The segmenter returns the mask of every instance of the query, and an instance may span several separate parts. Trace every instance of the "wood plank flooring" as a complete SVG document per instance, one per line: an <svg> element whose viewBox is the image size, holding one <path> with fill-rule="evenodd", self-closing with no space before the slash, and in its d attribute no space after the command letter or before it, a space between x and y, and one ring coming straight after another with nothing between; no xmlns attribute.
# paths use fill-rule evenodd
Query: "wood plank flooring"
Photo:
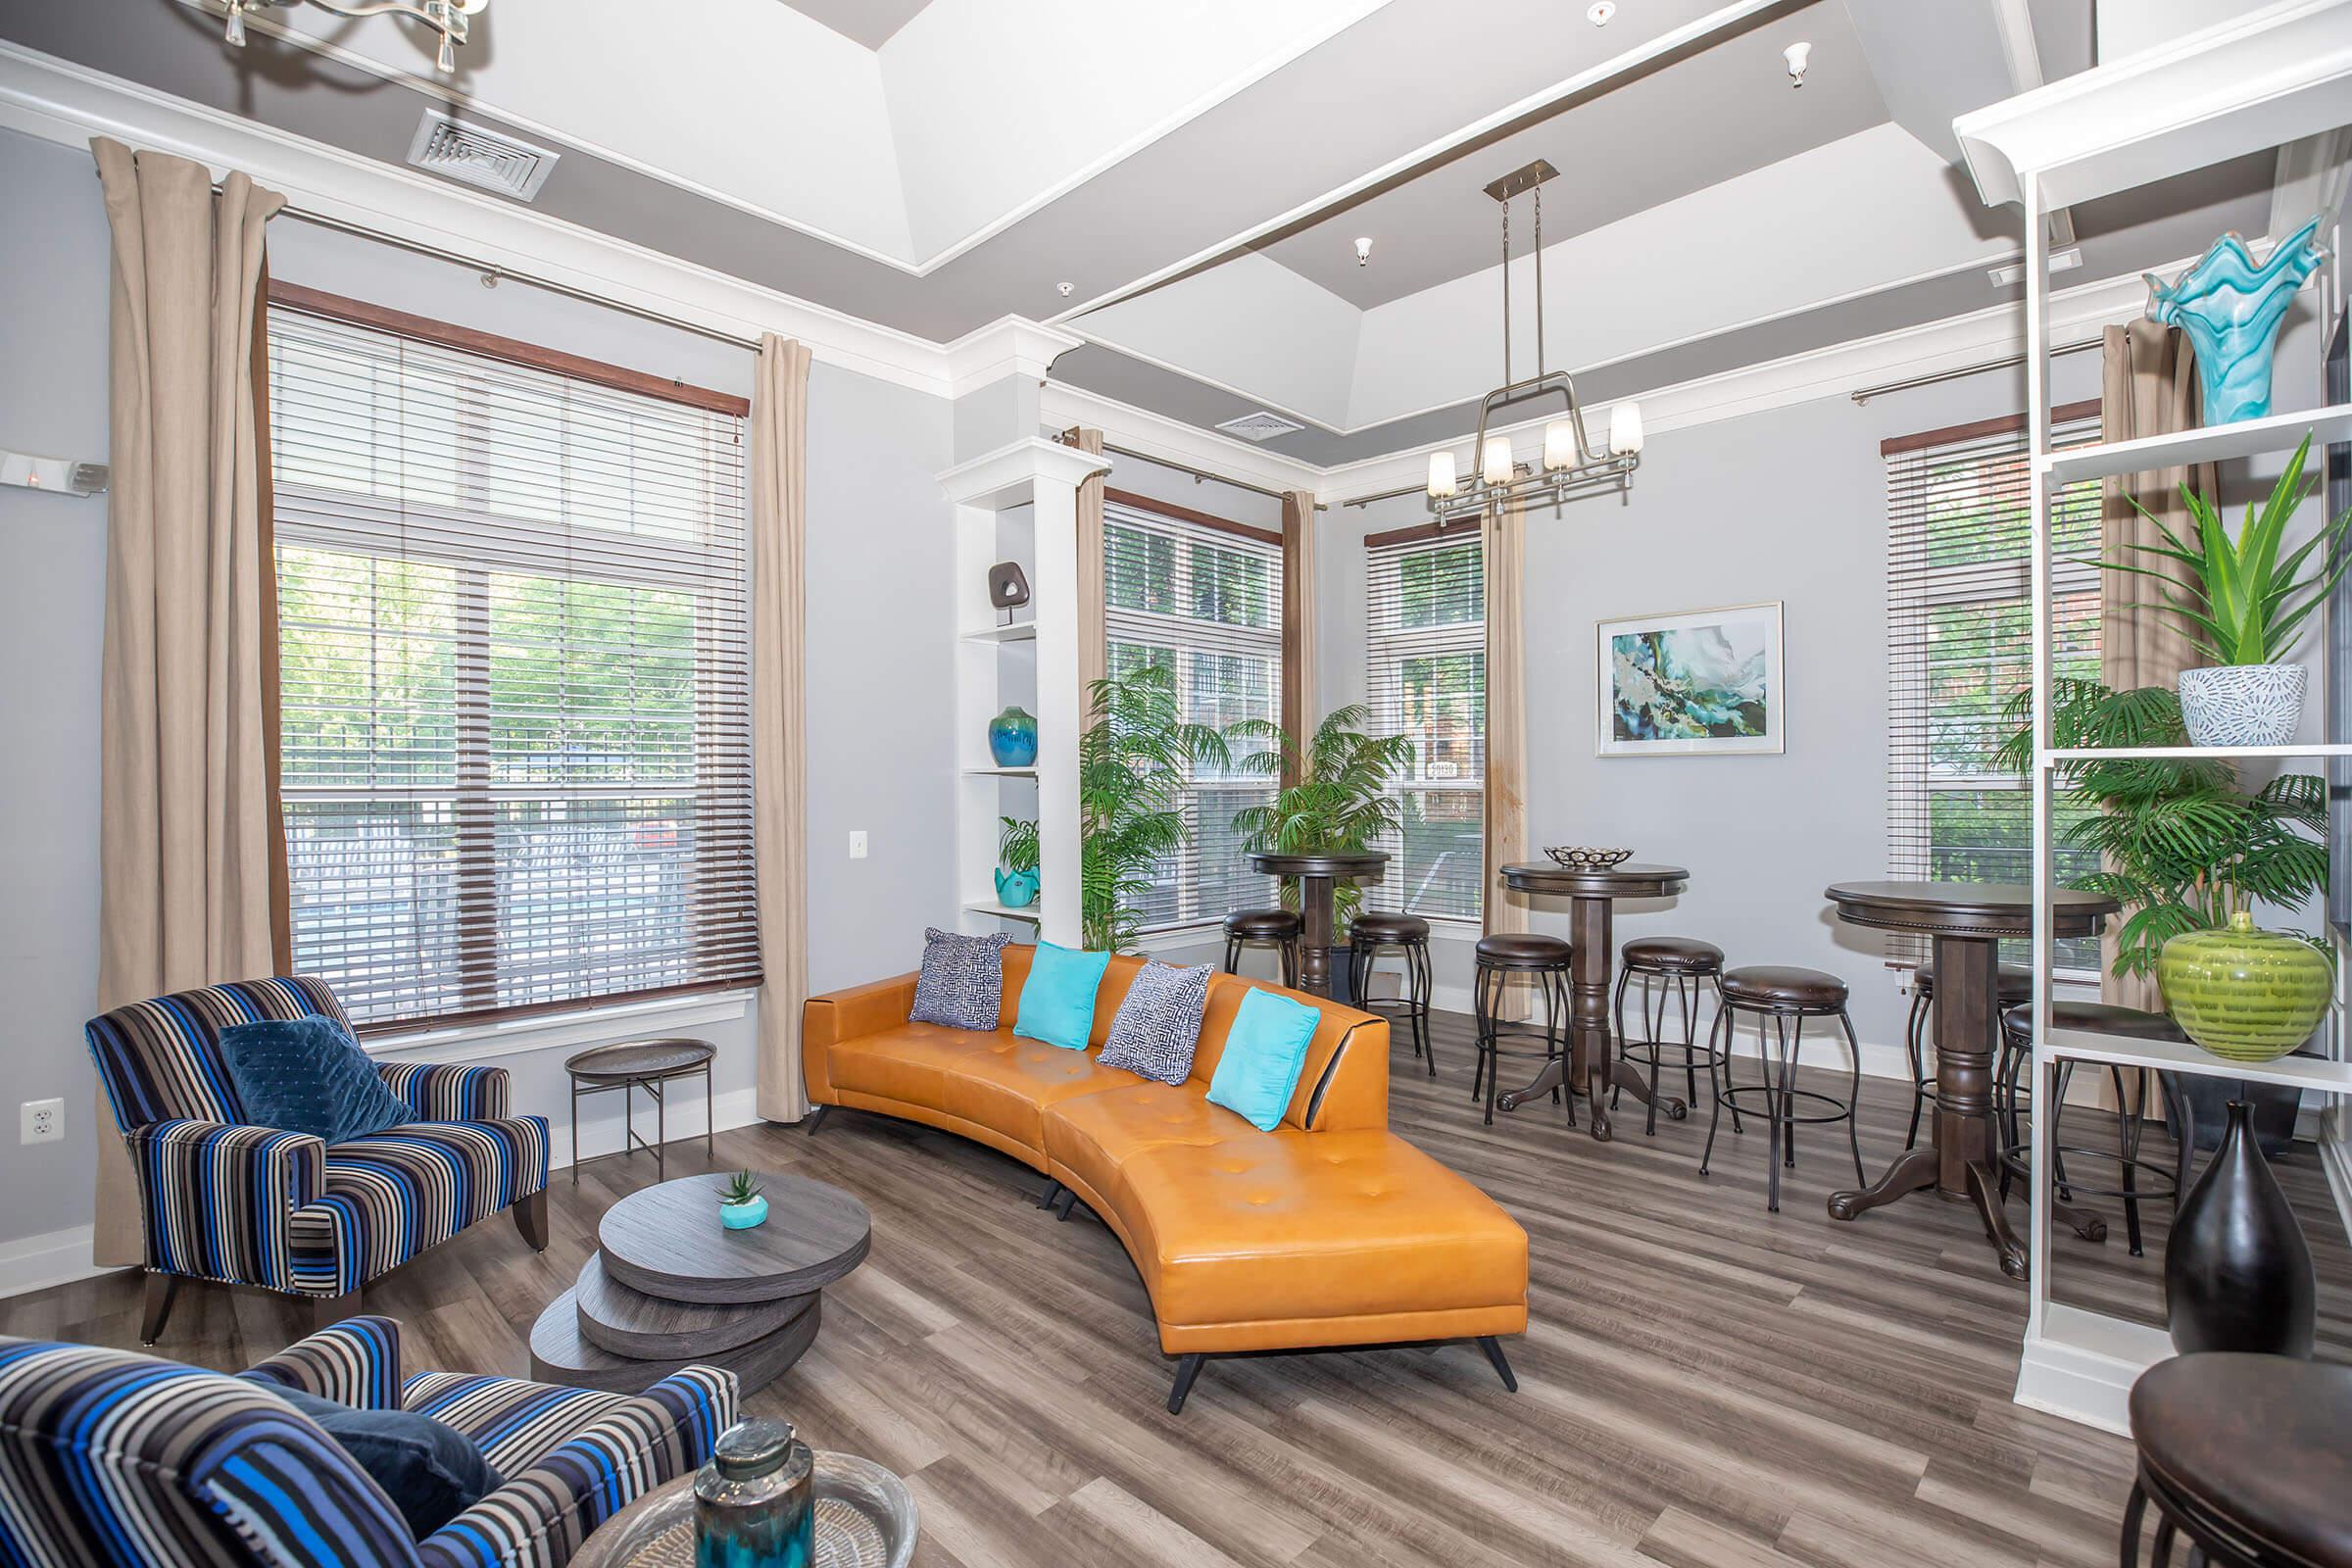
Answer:
<svg viewBox="0 0 2352 1568"><path fill-rule="evenodd" d="M1397 1047L1392 1115L1396 1130L1483 1186L1528 1226L1533 1242L1533 1325L1509 1349L1523 1392L1506 1396L1473 1346L1211 1361L1181 1418L1162 1408L1172 1365L1159 1355L1142 1286L1113 1236L1082 1209L1066 1224L1030 1205L1042 1179L975 1144L882 1118L836 1110L819 1136L764 1126L671 1146L674 1169L785 1169L848 1187L873 1210L873 1250L864 1266L827 1290L818 1344L753 1407L793 1419L814 1446L864 1453L907 1477L923 1511L922 1568L1134 1565L1344 1568L1392 1563L1884 1568L1896 1564L2109 1565L2130 1466L2124 1442L2012 1404L2024 1293L2003 1279L1967 1207L1915 1198L1848 1226L1828 1219L1823 1198L1853 1175L1840 1131L1809 1130L1776 1217L1764 1211L1764 1135L1720 1136L1712 1178L1696 1175L1705 1112L1645 1138L1628 1101L1614 1145L1596 1145L1546 1101L1484 1128L1469 1098L1468 1019L1441 1016L1435 1083ZM550 1251L532 1254L504 1220L479 1227L368 1291L368 1307L403 1319L409 1366L527 1374L526 1334L541 1305L573 1282L603 1207L653 1177L643 1158L556 1177ZM239 1368L300 1336L308 1312L259 1293L184 1288L161 1353L220 1368ZM0 1301L0 1333L135 1345L138 1285L128 1273ZM2161 1204L2148 1203L2149 1255L2129 1260L2114 1200L2097 1200L2113 1229L2104 1248L2060 1238L2064 1288L2109 1309L2160 1310ZM2281 1165L2322 1262L2326 1353L2352 1359L2352 1262L2309 1150ZM1873 1175L1898 1149L1909 1103L1903 1086L1866 1079L1862 1147Z"/></svg>

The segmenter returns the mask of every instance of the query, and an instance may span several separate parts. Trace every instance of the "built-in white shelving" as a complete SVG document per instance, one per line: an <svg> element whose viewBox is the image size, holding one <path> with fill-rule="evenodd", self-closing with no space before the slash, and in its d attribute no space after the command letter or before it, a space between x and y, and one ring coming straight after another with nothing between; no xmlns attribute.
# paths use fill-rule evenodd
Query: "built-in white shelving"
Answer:
<svg viewBox="0 0 2352 1568"><path fill-rule="evenodd" d="M2160 747L2104 749L2059 748L2049 750L2045 756L2050 762L2147 760L2222 760L2308 759L2317 760L2352 756L2352 745L2312 743L2232 747Z"/></svg>
<svg viewBox="0 0 2352 1568"><path fill-rule="evenodd" d="M1038 777L1038 770L1035 766L1017 767L978 766L964 769L964 776L971 778L1013 778L1034 779Z"/></svg>
<svg viewBox="0 0 2352 1568"><path fill-rule="evenodd" d="M1023 922L1032 925L1041 924L1041 917L1037 904L1018 908L1011 907L996 901L983 901L964 905L965 912L997 920Z"/></svg>
<svg viewBox="0 0 2352 1568"><path fill-rule="evenodd" d="M1990 205L2021 204L2027 244L2025 320L2031 464L2033 682L2035 699L2035 763L2032 792L2034 903L2033 949L2035 1103L2051 1103L2052 1074L2066 1059L2292 1085L2338 1095L2352 1094L2352 1062L2293 1057L2260 1065L2226 1061L2196 1047L2053 1028L2053 815L2060 771L2090 759L2316 759L2352 755L2352 747L2317 745L2085 751L2053 748L2047 727L2053 677L2050 506L2065 484L2111 475L2290 452L2312 430L2316 447L2352 437L2352 406L2325 407L2144 439L2053 450L2050 441L2048 216L2065 207L2352 125L2352 0L2283 0L1957 119L1953 126L1983 198ZM2168 1334L2147 1325L2053 1300L2052 1163L2047 1117L2034 1119L2029 1309L2016 1400L2118 1433L2128 1429L2128 1392L2141 1371L2174 1352Z"/></svg>
<svg viewBox="0 0 2352 1568"><path fill-rule="evenodd" d="M967 642L997 644L1032 640L1037 636L1037 623L1033 618L1004 623L999 623L961 633L962 639Z"/></svg>

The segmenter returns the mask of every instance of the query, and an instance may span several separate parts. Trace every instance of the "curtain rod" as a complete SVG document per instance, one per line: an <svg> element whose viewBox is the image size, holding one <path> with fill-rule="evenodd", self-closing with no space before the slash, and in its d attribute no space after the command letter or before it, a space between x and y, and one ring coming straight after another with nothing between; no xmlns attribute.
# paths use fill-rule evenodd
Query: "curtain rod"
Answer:
<svg viewBox="0 0 2352 1568"><path fill-rule="evenodd" d="M2028 357L2022 353L2000 359L1957 368L1897 381L1863 388L1848 394L1856 405L1865 405L1874 397L2023 365ZM2052 348L2049 352L2052 359L2102 347L2102 336Z"/></svg>
<svg viewBox="0 0 2352 1568"><path fill-rule="evenodd" d="M1106 442L1103 449L1107 453L1150 463L1191 475L1198 482L1214 482L1280 501L1288 499L1284 493L1180 463L1158 455L1123 448ZM1330 510L1327 504L1316 502L1314 510L1320 512ZM1066 444L1062 434L1057 432L1051 438L1057 443Z"/></svg>

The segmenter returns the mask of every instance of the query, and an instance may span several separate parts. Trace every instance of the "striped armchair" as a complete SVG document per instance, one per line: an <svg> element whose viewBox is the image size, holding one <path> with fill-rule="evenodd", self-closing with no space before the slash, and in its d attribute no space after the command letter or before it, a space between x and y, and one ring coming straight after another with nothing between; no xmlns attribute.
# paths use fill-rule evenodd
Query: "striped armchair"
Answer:
<svg viewBox="0 0 2352 1568"><path fill-rule="evenodd" d="M738 1386L731 1372L691 1366L633 1396L550 1387L514 1379L402 1370L397 1322L361 1316L320 1332L234 1378L123 1350L0 1337L0 1561L144 1568L163 1563L217 1568L563 1568L594 1529L644 1493L699 1467L735 1417ZM403 1408L427 1414L467 1434L506 1480L504 1486L422 1542L414 1542L390 1500L340 1447L305 1416L255 1384L295 1388L359 1408Z"/></svg>
<svg viewBox="0 0 2352 1568"><path fill-rule="evenodd" d="M85 1033L136 1173L146 1230L146 1297L141 1341L154 1345L184 1277L256 1286L313 1299L317 1324L337 1322L358 1310L362 1286L480 1220L512 1206L523 1238L536 1250L547 1247L548 1124L543 1116L509 1116L506 1070L451 1064L378 1064L385 1083L419 1119L373 1136L328 1146L316 1136L248 1124L219 1050L220 1030L239 1022L317 1015L349 1024L326 984L313 977L280 977L210 986L126 1005L90 1020Z"/></svg>

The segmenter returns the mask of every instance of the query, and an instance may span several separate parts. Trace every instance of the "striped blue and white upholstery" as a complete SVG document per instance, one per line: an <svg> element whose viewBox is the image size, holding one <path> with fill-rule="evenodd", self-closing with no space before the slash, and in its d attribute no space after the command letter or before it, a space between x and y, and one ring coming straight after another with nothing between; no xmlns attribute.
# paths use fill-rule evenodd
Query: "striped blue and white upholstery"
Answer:
<svg viewBox="0 0 2352 1568"><path fill-rule="evenodd" d="M398 1324L362 1316L319 1332L234 1379L118 1350L0 1338L0 1563L142 1564L345 1568L427 1564L434 1568L563 1568L593 1529L647 1491L699 1467L735 1416L737 1390L732 1373L695 1366L631 1396L548 1387L511 1379L432 1372L402 1377ZM361 1407L416 1409L466 1431L509 1480L498 1491L421 1543L411 1543L397 1514L371 1480L305 1417L251 1385L292 1387Z"/></svg>
<svg viewBox="0 0 2352 1568"><path fill-rule="evenodd" d="M349 1024L325 983L298 975L206 987L121 1007L89 1021L87 1038L138 1176L151 1270L329 1298L343 1295L546 1186L548 1138L545 1118L509 1116L509 1081L503 1068L452 1064L378 1064L386 1086L421 1119L385 1133L329 1147L313 1136L248 1125L219 1049L220 1032L235 1023L315 1015Z"/></svg>

